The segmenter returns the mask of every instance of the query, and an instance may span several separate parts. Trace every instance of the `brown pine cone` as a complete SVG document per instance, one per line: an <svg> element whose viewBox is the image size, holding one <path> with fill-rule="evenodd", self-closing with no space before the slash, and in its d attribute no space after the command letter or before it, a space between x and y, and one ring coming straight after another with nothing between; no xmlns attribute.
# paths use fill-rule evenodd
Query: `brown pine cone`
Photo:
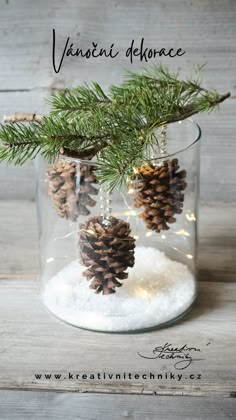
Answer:
<svg viewBox="0 0 236 420"><path fill-rule="evenodd" d="M89 195L98 195L98 190L92 186L92 183L97 183L96 177L93 173L94 167L89 164L80 165L80 172L78 176L77 171L77 166L75 162L64 160L60 160L59 162L49 167L47 172L48 180L48 192L52 199L55 207L59 216L76 222L78 215L86 215L91 214L87 206L92 207L97 203Z"/></svg>
<svg viewBox="0 0 236 420"><path fill-rule="evenodd" d="M139 180L133 184L133 188L137 190L134 194L134 204L136 208L144 207L144 210L140 216L144 221L147 227L148 228L157 232L170 229L169 228L168 224L174 223L177 219L173 216L182 212L184 197L183 190L186 188L187 184L185 180L186 176L186 171L182 170L178 172L179 167L178 163L178 159L165 160L160 166L148 165L143 165L139 170Z"/></svg>
<svg viewBox="0 0 236 420"><path fill-rule="evenodd" d="M53 204L56 209L59 216L67 218L75 221L77 217L78 213L77 208L77 201L75 192L76 186L76 162L70 162L65 160L61 160L48 168L47 172L48 180L48 193L52 198Z"/></svg>
<svg viewBox="0 0 236 420"><path fill-rule="evenodd" d="M90 288L95 290L96 294L101 292L106 295L116 292L115 288L123 285L118 280L125 280L129 275L124 271L129 267L134 266L134 257L135 239L130 236L131 229L129 224L122 220L114 217L110 217L110 224L106 226L102 224L102 217L92 217L84 224L80 224L79 242L80 262L87 267L83 274L91 283Z"/></svg>

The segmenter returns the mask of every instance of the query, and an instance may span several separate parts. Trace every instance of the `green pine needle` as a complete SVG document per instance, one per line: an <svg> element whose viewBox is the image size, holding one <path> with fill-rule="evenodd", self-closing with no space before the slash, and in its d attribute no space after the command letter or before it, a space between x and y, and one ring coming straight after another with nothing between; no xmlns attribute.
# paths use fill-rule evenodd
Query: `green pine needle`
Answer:
<svg viewBox="0 0 236 420"><path fill-rule="evenodd" d="M133 168L141 165L147 158L150 148L156 141L155 133L158 127L188 118L199 112L211 112L231 94L220 95L217 91L208 91L201 86L202 80L201 69L196 71L195 76L185 80L181 80L178 74L171 73L165 66L154 66L139 73L127 72L125 81L118 86L112 85L106 94L98 83L87 84L51 94L48 100L51 106L51 112L38 123L0 124L0 162L5 160L9 163L22 164L29 159L33 159L39 152L50 162L55 161L58 157L61 148L81 159L85 159L92 156L96 157L98 166L97 173L100 182L105 183L110 190L127 184L133 173Z"/></svg>

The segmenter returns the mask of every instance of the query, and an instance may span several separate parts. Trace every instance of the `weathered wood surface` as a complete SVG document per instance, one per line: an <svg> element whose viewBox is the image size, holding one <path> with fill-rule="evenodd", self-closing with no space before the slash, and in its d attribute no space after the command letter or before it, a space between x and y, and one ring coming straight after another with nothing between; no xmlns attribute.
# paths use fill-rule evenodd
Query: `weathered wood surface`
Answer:
<svg viewBox="0 0 236 420"><path fill-rule="evenodd" d="M24 280L0 280L0 329L1 333L0 352L0 389L35 390L50 390L111 393L204 396L234 397L236 392L236 373L235 360L236 330L235 326L236 304L236 285L231 283L201 283L197 301L190 313L177 323L167 328L142 334L121 335L97 333L78 329L67 325L54 318L42 305L39 295L39 285L36 281ZM190 347L200 348L201 352L191 354L195 361L185 370L175 370L175 360L150 359L142 358L137 354L151 355L154 348L171 342L174 346L182 346L186 344ZM97 373L104 374L122 374L120 379L106 377L96 378ZM163 374L163 378L150 379L150 373ZM147 374L147 378L135 378L134 374L143 375ZM133 375L130 379L123 377L124 373ZM51 379L46 379L43 374L52 374ZM62 374L60 379L55 379L54 374ZM176 374L184 374L179 381ZM35 377L35 374L42 374L41 379ZM95 375L95 379L88 379L91 374ZM169 378L170 372L174 373L174 378ZM87 374L87 379L81 376ZM74 377L69 377L70 372Z"/></svg>
<svg viewBox="0 0 236 420"><path fill-rule="evenodd" d="M37 276L39 271L39 259L38 236L37 219L36 206L35 202L16 200L11 201L0 201L0 218L1 222L0 227L0 245L1 253L0 278L12 277L16 278L22 276L31 278Z"/></svg>
<svg viewBox="0 0 236 420"><path fill-rule="evenodd" d="M222 420L235 419L236 399L214 398L207 398L201 399L190 397L178 397L144 396L140 397L135 395L107 395L95 394L89 395L85 394L44 392L32 392L0 391L1 420L17 419L18 420L42 420L46 419L55 420L148 420L205 420L208 418L214 420Z"/></svg>
<svg viewBox="0 0 236 420"><path fill-rule="evenodd" d="M1 222L0 233L0 245L1 255L0 278L28 278L37 277L39 270L38 258L39 258L36 206L34 202L18 200L11 201L0 201L0 218ZM235 221L236 205L226 205L214 203L216 204L209 206L203 205L200 207L199 230L199 279L205 281L236 281L236 226Z"/></svg>
<svg viewBox="0 0 236 420"><path fill-rule="evenodd" d="M212 203L212 205L201 205L199 215L199 280L211 281L236 281L236 225L235 221L236 209L236 205L226 205L219 203Z"/></svg>
<svg viewBox="0 0 236 420"><path fill-rule="evenodd" d="M235 71L236 63L236 46L235 42L236 30L236 3L231 0L201 0L194 2L180 0L176 6L176 1L134 0L103 0L99 3L95 0L69 0L30 2L26 0L19 1L13 0L1 0L0 29L1 40L0 49L1 64L0 69L0 116L17 111L47 111L42 98L53 88L71 86L84 81L96 80L104 86L114 82L119 82L124 68L135 69L146 63L135 62L132 66L124 57L124 53L133 38L138 42L143 36L148 47L182 48L187 53L181 57L173 59L168 58L154 61L166 63L175 69L181 67L187 73L196 64L207 63L205 74L205 84L207 88L217 88L222 92L231 90L233 98L222 105L221 112L213 115L197 118L203 129L201 177L201 195L202 199L230 202L236 191L234 160L236 149L235 135L236 87ZM114 60L104 58L89 60L78 58L67 59L58 75L54 73L51 60L52 44L52 27L57 29L57 48L58 58L68 35L75 46L90 47L93 40L103 47L109 47L113 42L121 54ZM21 168L8 168L0 167L0 199L33 198L34 194L32 165L28 164Z"/></svg>
<svg viewBox="0 0 236 420"><path fill-rule="evenodd" d="M186 53L181 57L161 59L175 68L182 67L187 71L192 65L207 62L206 75L206 82L209 88L214 88L216 80L220 90L236 90L234 69L236 65L235 48L235 26L236 6L234 1L228 0L200 0L191 4L186 0L179 1L177 8L175 0L164 1L146 0L144 4L143 0L102 0L98 3L94 0L59 0L50 2L43 0L39 3L31 2L26 0L1 1L1 9L0 24L2 36L1 47L1 76L4 83L1 88L2 91L12 90L35 91L39 88L46 90L72 84L82 80L88 81L94 79L105 85L120 80L124 68L140 68L140 62L137 57L134 63L129 65L129 60L124 55L133 38L138 43L144 37L146 46L150 48L182 48ZM100 57L96 59L86 59L79 57L65 59L59 74L55 74L52 65L52 28L56 28L56 54L58 63L68 35L75 49L79 47L85 50L92 47L92 42L97 42L99 48L108 48L114 43L114 49L120 51L118 57L114 59ZM157 56L156 61L161 60Z"/></svg>

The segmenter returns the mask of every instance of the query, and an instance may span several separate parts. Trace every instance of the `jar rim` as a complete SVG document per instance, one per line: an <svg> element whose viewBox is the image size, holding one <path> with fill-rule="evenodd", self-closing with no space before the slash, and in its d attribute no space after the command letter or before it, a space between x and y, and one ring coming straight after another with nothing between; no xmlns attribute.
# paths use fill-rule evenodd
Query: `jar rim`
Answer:
<svg viewBox="0 0 236 420"><path fill-rule="evenodd" d="M189 123L194 127L197 129L197 133L196 137L192 142L182 149L180 149L172 153L168 153L165 155L160 156L150 159L151 161L162 160L166 158L174 156L183 152L189 149L199 142L201 138L202 134L202 130L197 122L190 118L186 118L188 119L176 121L173 125L176 124L182 124ZM73 162L84 164L96 166L97 162L93 160L80 159L75 157L65 156L67 155L59 154L60 158L70 161L75 161Z"/></svg>
<svg viewBox="0 0 236 420"><path fill-rule="evenodd" d="M172 153L168 153L164 155L153 158L152 161L158 160L162 160L169 157L172 157L181 153L191 148L200 141L202 135L202 131L201 128L197 122L190 118L188 118L184 120L175 121L177 122L172 125L177 124L183 124L188 123L193 127L196 129L197 133L194 140L189 144L187 146Z"/></svg>

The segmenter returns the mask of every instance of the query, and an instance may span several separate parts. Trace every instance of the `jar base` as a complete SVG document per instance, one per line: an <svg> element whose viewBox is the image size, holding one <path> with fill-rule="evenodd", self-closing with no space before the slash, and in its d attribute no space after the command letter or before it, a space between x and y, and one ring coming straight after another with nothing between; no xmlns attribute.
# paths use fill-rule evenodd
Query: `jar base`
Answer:
<svg viewBox="0 0 236 420"><path fill-rule="evenodd" d="M115 333L141 332L164 326L177 320L189 310L196 296L196 289L194 277L186 265L170 259L163 253L154 248L146 247L137 247L135 253L136 262L134 267L128 270L129 276L120 289L114 294L106 296L96 294L89 288L89 284L82 274L85 268L80 265L78 261L74 261L65 267L47 282L43 291L43 301L47 308L59 319L74 326L95 331Z"/></svg>

